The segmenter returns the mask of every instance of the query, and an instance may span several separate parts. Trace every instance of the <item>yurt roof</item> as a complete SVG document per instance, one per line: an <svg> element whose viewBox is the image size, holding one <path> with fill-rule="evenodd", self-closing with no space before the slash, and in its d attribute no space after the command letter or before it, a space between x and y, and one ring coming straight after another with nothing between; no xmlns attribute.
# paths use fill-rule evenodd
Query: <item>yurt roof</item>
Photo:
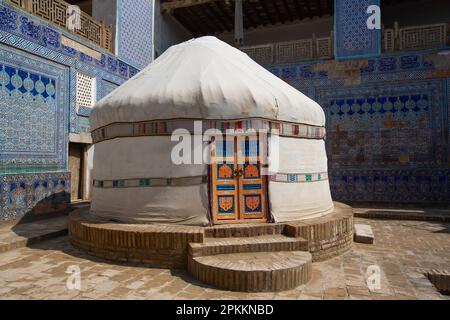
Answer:
<svg viewBox="0 0 450 320"><path fill-rule="evenodd" d="M293 122L321 126L325 126L325 118L323 110L317 103L265 69L239 50L214 37L208 36L187 41L171 47L162 55L138 74L98 102L91 113L91 130L116 122L135 122L156 120L185 119L234 120L250 118L260 118Z"/></svg>

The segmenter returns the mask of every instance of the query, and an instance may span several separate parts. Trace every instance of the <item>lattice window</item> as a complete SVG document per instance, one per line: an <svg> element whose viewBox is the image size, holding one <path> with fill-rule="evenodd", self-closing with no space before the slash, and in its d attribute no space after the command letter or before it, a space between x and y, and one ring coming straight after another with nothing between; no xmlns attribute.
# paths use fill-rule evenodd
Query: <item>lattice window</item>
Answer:
<svg viewBox="0 0 450 320"><path fill-rule="evenodd" d="M92 108L96 101L96 78L79 72L77 72L76 91L77 89L76 96L76 103L78 108L85 107Z"/></svg>
<svg viewBox="0 0 450 320"><path fill-rule="evenodd" d="M23 5L23 0L8 0L11 2L15 4L20 7L24 6Z"/></svg>
<svg viewBox="0 0 450 320"><path fill-rule="evenodd" d="M326 37L324 38L317 38L316 41L317 58L331 58L332 56L332 44L331 39L330 37Z"/></svg>
<svg viewBox="0 0 450 320"><path fill-rule="evenodd" d="M312 39L303 40L291 42L278 43L277 48L277 62L282 63L293 62L303 60L308 60L313 58L312 49L313 44Z"/></svg>
<svg viewBox="0 0 450 320"><path fill-rule="evenodd" d="M401 50L412 50L428 48L432 48L441 47L445 46L446 42L447 32L446 24L437 24L433 25L414 27L408 27L400 29L400 40Z"/></svg>
<svg viewBox="0 0 450 320"><path fill-rule="evenodd" d="M382 33L383 41L383 50L386 52L393 52L395 48L395 39L394 30L392 29L387 29Z"/></svg>
<svg viewBox="0 0 450 320"><path fill-rule="evenodd" d="M271 64L274 62L273 59L273 46L271 45L262 45L264 46L259 46L244 48L240 49L244 52L251 58L260 64Z"/></svg>

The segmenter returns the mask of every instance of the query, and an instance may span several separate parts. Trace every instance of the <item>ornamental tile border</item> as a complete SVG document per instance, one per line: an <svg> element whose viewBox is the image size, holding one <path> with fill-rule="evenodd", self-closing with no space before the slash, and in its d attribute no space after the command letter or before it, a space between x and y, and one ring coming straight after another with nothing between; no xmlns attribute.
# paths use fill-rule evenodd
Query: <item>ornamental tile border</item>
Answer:
<svg viewBox="0 0 450 320"><path fill-rule="evenodd" d="M195 121L201 121L203 133L207 130L213 129L217 129L224 133L228 130L233 129L237 131L254 130L265 130L273 134L289 137L316 139L324 139L326 132L324 127L313 126L309 125L261 119L252 119L231 121L191 119L174 119L172 120L163 120L133 123L113 123L92 131L92 135L94 143L121 137L157 136L166 135L170 135L177 129L184 129L188 131L192 134L196 133L194 126Z"/></svg>
<svg viewBox="0 0 450 320"><path fill-rule="evenodd" d="M207 183L207 176L193 176L191 177L161 178L162 177L152 178L117 179L113 180L94 180L93 186L97 188L113 189L122 188L150 187L173 186L182 186L203 184ZM328 175L326 171L321 173L278 173L270 175L270 181L274 182L291 183L303 183L323 181L328 180Z"/></svg>

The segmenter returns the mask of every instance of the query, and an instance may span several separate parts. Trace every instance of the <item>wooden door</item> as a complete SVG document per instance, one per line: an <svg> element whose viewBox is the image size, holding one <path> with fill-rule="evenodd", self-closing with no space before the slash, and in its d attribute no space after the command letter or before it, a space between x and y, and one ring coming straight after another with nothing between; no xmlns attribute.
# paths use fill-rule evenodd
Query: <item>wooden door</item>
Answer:
<svg viewBox="0 0 450 320"><path fill-rule="evenodd" d="M265 176L262 175L261 164L261 156L263 152L260 148L259 139L255 136L248 136L239 141L238 156L242 156L242 160L238 166L239 168L239 177L240 219L245 220L251 219L254 220L266 220L266 185Z"/></svg>
<svg viewBox="0 0 450 320"><path fill-rule="evenodd" d="M244 222L265 222L267 219L266 177L261 174L261 157L264 151L260 149L257 137L233 136L228 136L221 139L216 139L213 145L212 155L213 159L211 167L212 207L214 222L216 224Z"/></svg>
<svg viewBox="0 0 450 320"><path fill-rule="evenodd" d="M82 199L82 181L83 175L82 177L83 157L83 145L76 143L69 143L69 153L68 166L71 173L71 201L74 201Z"/></svg>

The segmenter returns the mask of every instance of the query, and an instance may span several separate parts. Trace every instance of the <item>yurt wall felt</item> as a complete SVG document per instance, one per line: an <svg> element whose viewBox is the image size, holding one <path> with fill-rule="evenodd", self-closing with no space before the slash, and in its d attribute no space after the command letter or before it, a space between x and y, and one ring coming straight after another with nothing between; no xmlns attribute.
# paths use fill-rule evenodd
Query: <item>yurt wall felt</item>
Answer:
<svg viewBox="0 0 450 320"><path fill-rule="evenodd" d="M171 160L172 147L178 142L172 142L170 136L153 136L146 137L122 138L100 142L95 145L94 166L94 181L102 181L104 185L93 189L91 210L94 215L123 222L153 223L174 223L198 225L208 224L208 202L206 178L207 168L206 164L194 165L175 165ZM124 185L114 185L114 183L121 183ZM171 177L172 181L168 181Z"/></svg>
<svg viewBox="0 0 450 320"><path fill-rule="evenodd" d="M174 223L200 225L209 224L208 211L207 164L197 165L192 164L174 165L171 159L172 148L178 142L172 142L168 136L121 138L97 143L94 160L94 180L110 184L94 188L92 204L93 215L124 222L154 223ZM333 206L327 178L327 159L323 140L279 137L279 167L276 174L269 180L269 196L271 213L276 222L293 221L325 215L333 210ZM114 181L124 179L124 185L113 185ZM171 186L165 181L172 177Z"/></svg>
<svg viewBox="0 0 450 320"><path fill-rule="evenodd" d="M328 183L327 166L327 160L324 141L322 140L290 138L291 137L279 137L279 167L276 175L269 180L269 195L271 212L276 222L284 222L316 217L330 213L333 209L333 204Z"/></svg>

